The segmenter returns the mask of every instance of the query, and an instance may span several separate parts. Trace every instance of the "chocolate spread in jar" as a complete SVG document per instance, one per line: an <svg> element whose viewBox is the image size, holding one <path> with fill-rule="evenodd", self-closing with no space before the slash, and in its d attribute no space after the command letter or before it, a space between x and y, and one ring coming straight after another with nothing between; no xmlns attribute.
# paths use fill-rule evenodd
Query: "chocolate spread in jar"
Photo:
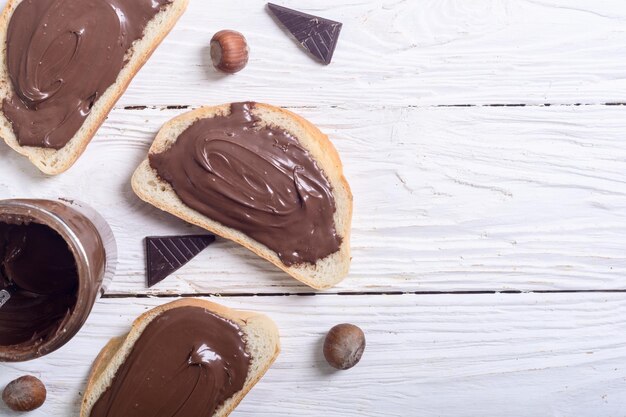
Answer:
<svg viewBox="0 0 626 417"><path fill-rule="evenodd" d="M228 399L243 388L250 366L250 358L247 352L243 333L239 326L203 308L190 306L170 309L160 314L147 325L135 343L130 353L116 373L110 385L93 406L89 417L209 417Z"/></svg>
<svg viewBox="0 0 626 417"><path fill-rule="evenodd" d="M227 226L242 232L276 252L283 263L288 266L305 263L314 263L339 250L342 239L336 232L334 221L335 203L330 183L309 153L291 133L272 126L262 126L250 110L255 103L237 103L231 105L230 115L199 119L183 132L172 146L162 153L149 155L151 165L163 180L171 184L178 197L188 206L202 214Z"/></svg>
<svg viewBox="0 0 626 417"><path fill-rule="evenodd" d="M113 257L108 257L107 250L115 251L109 235L106 248L101 233L106 231L101 223L98 227L88 216L88 211L81 205L70 206L58 201L36 199L0 200L0 290L11 296L0 309L0 362L6 361L13 362L30 360L45 355L62 347L78 332L89 315L102 286L109 258L113 263ZM95 221L103 221L93 214Z"/></svg>
<svg viewBox="0 0 626 417"><path fill-rule="evenodd" d="M77 132L89 114L94 104L115 81L127 61L126 55L133 42L141 38L147 24L170 0L23 0L16 8L9 22L6 43L6 58L8 73L13 89L13 94L4 100L2 109L10 122L20 145L58 149L66 145Z"/></svg>
<svg viewBox="0 0 626 417"><path fill-rule="evenodd" d="M0 346L15 346L23 344L32 348L42 342L50 339L63 328L63 324L68 320L77 302L79 278L75 259L65 240L56 232L46 225L29 222L22 222L7 218L0 218L0 288L9 292L11 296L7 303L0 308Z"/></svg>

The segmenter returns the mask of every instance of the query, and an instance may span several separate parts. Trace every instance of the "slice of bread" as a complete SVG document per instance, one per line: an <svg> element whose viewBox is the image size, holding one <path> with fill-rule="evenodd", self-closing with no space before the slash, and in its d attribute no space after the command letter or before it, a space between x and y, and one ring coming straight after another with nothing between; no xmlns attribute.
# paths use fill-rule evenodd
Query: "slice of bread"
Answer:
<svg viewBox="0 0 626 417"><path fill-rule="evenodd" d="M242 330L245 336L247 350L251 358L250 367L243 389L227 400L216 411L213 417L227 417L266 372L280 353L280 346L278 329L272 320L261 314L251 312L234 310L208 301L197 299L181 299L153 309L145 313L135 320L130 331L126 336L112 339L103 349L94 362L88 381L81 407L80 417L89 417L93 406L110 385L117 371L131 352L134 345L150 322L164 312L173 309L183 307L200 307L237 324Z"/></svg>
<svg viewBox="0 0 626 417"><path fill-rule="evenodd" d="M157 47L173 27L186 8L189 0L172 0L171 4L166 7L149 22L144 31L144 36L133 44L127 53L128 61L119 74L116 80L95 103L90 113L79 130L64 147L59 150L35 147L28 147L20 145L9 121L0 109L0 135L8 145L18 153L27 157L39 169L44 173L50 175L57 175L69 169L81 155L117 101L124 92L135 75L148 59ZM0 99L0 103L12 94L13 87L9 78L6 59L6 41L9 22L16 8L23 0L9 0L0 17Z"/></svg>
<svg viewBox="0 0 626 417"><path fill-rule="evenodd" d="M348 273L351 259L350 254L350 238L352 211L352 195L347 181L343 175L343 170L339 155L327 136L305 119L289 111L265 104L256 103L251 112L264 124L285 130L295 137L310 154L322 170L331 185L336 207L334 215L335 229L342 239L342 243L338 251L318 261L313 265L308 263L286 266L274 251L239 231L228 227L195 211L182 202L169 184L160 178L147 159L143 161L133 175L132 186L136 194L145 201L190 223L194 224L220 236L237 242L272 263L300 281L316 289L330 288L342 280ZM204 107L182 115L166 123L158 133L149 152L155 154L165 151L176 141L180 134L197 120L230 113L230 103L219 106Z"/></svg>

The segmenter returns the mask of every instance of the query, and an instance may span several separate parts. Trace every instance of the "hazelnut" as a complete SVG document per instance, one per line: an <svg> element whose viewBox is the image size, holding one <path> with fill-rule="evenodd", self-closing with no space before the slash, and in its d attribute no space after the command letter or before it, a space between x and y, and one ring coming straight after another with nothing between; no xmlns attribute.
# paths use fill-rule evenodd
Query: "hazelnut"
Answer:
<svg viewBox="0 0 626 417"><path fill-rule="evenodd" d="M365 336L362 330L357 326L350 324L339 324L331 329L326 336L324 344L324 355L328 363L333 367L340 370L346 370L355 366L360 360L366 345Z"/></svg>
<svg viewBox="0 0 626 417"><path fill-rule="evenodd" d="M43 383L37 378L33 376L23 376L7 384L2 395L2 399L11 410L18 411L32 411L42 406L46 399L47 392Z"/></svg>
<svg viewBox="0 0 626 417"><path fill-rule="evenodd" d="M217 69L223 72L232 74L240 71L248 64L249 50L245 37L239 32L231 30L223 30L216 33L212 38L210 51L213 64Z"/></svg>

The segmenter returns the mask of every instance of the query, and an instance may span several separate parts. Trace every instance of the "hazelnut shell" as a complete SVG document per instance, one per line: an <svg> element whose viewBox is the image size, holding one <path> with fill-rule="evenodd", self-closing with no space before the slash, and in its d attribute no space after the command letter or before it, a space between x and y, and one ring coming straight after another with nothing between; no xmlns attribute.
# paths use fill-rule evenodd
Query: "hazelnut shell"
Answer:
<svg viewBox="0 0 626 417"><path fill-rule="evenodd" d="M216 33L211 40L211 58L214 66L219 70L223 72L233 74L242 70L247 65L249 57L249 49L245 37L239 32L231 30L223 30Z"/></svg>
<svg viewBox="0 0 626 417"><path fill-rule="evenodd" d="M23 412L26 411L32 411L42 406L46 400L47 392L43 383L37 378L33 376L23 376L7 384L2 395L2 399L11 410Z"/></svg>
<svg viewBox="0 0 626 417"><path fill-rule="evenodd" d="M340 370L346 370L352 368L360 361L366 346L365 336L362 330L357 326L350 324L339 324L331 329L326 336L324 344L324 355L328 363L333 367Z"/></svg>

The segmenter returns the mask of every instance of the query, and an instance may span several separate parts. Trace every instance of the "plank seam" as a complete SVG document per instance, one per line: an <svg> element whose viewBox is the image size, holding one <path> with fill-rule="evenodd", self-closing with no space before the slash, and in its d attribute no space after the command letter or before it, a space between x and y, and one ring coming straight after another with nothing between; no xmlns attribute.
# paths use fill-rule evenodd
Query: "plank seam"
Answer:
<svg viewBox="0 0 626 417"><path fill-rule="evenodd" d="M606 102L604 103L501 103L479 104L450 104L428 105L415 105L393 106L382 106L385 108L469 108L494 107L579 107L602 106L626 106L626 102ZM122 107L115 107L115 110L170 110L174 109L178 110L193 109L201 106L196 105L171 105L129 105ZM304 109L327 108L337 108L342 107L337 105L323 106L278 106L287 109Z"/></svg>
<svg viewBox="0 0 626 417"><path fill-rule="evenodd" d="M231 298L260 297L279 297L296 296L300 297L317 296L394 296L417 295L481 295L514 294L558 294L611 293L626 293L626 289L605 289L603 290L539 290L529 291L513 290L491 291L415 291L405 292L401 291L371 292L326 292L322 293L308 292L299 292L291 293L287 292L265 293L230 293L226 294L216 293L178 293L156 294L140 294L126 293L106 294L101 298L106 299L131 298L181 298L198 297Z"/></svg>

